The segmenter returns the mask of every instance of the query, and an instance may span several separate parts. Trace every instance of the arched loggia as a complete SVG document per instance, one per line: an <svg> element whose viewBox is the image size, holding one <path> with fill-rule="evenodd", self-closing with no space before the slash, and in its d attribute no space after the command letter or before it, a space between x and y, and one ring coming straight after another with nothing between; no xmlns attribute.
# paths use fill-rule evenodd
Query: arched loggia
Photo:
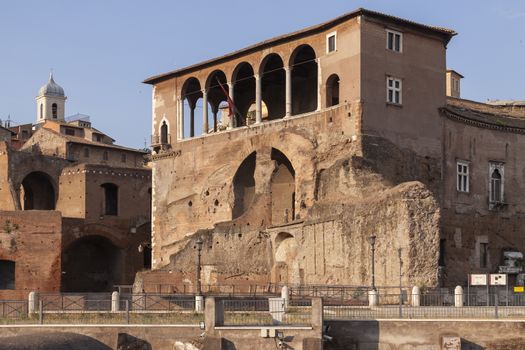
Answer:
<svg viewBox="0 0 525 350"><path fill-rule="evenodd" d="M260 67L261 83L261 97L265 104L268 110L268 114L267 119L270 120L282 118L285 116L285 72L282 59L278 54L272 53L265 57L262 62Z"/></svg>
<svg viewBox="0 0 525 350"><path fill-rule="evenodd" d="M31 173L24 177L20 189L20 196L22 208L24 210L55 210L56 200L55 189L53 182L48 174L37 171Z"/></svg>
<svg viewBox="0 0 525 350"><path fill-rule="evenodd" d="M241 62L235 69L232 75L233 91L233 97L235 108L234 115L235 113L234 126L242 126L247 125L247 116L250 106L255 103L255 82L254 71L251 65L246 62Z"/></svg>
<svg viewBox="0 0 525 350"><path fill-rule="evenodd" d="M300 114L315 111L318 107L318 66L316 60L316 54L312 47L308 45L301 45L295 49L290 58L291 73L292 105L292 114Z"/></svg>
<svg viewBox="0 0 525 350"><path fill-rule="evenodd" d="M218 129L218 116L219 108L222 102L227 101L228 86L226 76L223 71L218 70L214 70L209 76L206 82L207 101L208 101L213 117L212 128L215 133Z"/></svg>
<svg viewBox="0 0 525 350"><path fill-rule="evenodd" d="M202 99L201 85L198 79L193 77L187 79L183 85L181 92L181 98L183 103L182 118L184 126L184 130L182 134L182 138L184 138L184 135L189 135L189 137L194 137L196 134L196 112L198 101Z"/></svg>

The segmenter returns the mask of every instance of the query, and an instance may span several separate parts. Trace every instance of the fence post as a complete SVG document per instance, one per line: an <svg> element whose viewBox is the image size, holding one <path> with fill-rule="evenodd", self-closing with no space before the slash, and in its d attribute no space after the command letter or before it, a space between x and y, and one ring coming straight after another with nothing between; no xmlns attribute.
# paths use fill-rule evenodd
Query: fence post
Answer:
<svg viewBox="0 0 525 350"><path fill-rule="evenodd" d="M204 296L202 295L196 295L195 298L195 312L200 313L202 313L204 308Z"/></svg>
<svg viewBox="0 0 525 350"><path fill-rule="evenodd" d="M284 299L284 304L285 308L288 308L289 304L289 288L287 286L283 286L281 290L281 298Z"/></svg>
<svg viewBox="0 0 525 350"><path fill-rule="evenodd" d="M460 286L456 286L454 293L455 293L454 300L455 307L463 307L463 288Z"/></svg>
<svg viewBox="0 0 525 350"><path fill-rule="evenodd" d="M118 312L120 308L120 296L119 292L115 291L112 293L111 300L111 312Z"/></svg>
<svg viewBox="0 0 525 350"><path fill-rule="evenodd" d="M377 306L378 302L378 291L376 290L371 290L368 292L368 296L369 306L372 307Z"/></svg>
<svg viewBox="0 0 525 350"><path fill-rule="evenodd" d="M311 325L314 330L322 330L323 324L323 301L321 297L316 297L311 299L311 306L312 304L311 310L312 314L311 315Z"/></svg>
<svg viewBox="0 0 525 350"><path fill-rule="evenodd" d="M32 291L31 291L28 296L28 316L30 316L37 311L38 305L38 295L36 292Z"/></svg>
<svg viewBox="0 0 525 350"><path fill-rule="evenodd" d="M129 304L129 300L125 300L126 316L126 323L129 324L130 322L130 315Z"/></svg>
<svg viewBox="0 0 525 350"><path fill-rule="evenodd" d="M494 295L495 303L495 318L498 319L499 317L498 309L499 301L498 294L496 294Z"/></svg>
<svg viewBox="0 0 525 350"><path fill-rule="evenodd" d="M39 324L43 325L43 301L41 300L39 300Z"/></svg>
<svg viewBox="0 0 525 350"><path fill-rule="evenodd" d="M421 294L420 289L418 286L414 286L412 289L411 304L412 307L419 307L420 305Z"/></svg>

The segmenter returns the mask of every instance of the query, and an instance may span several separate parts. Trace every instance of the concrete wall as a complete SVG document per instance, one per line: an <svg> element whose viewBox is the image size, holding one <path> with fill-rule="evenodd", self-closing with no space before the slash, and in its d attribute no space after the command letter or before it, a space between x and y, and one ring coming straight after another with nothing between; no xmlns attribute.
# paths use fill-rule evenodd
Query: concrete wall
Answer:
<svg viewBox="0 0 525 350"><path fill-rule="evenodd" d="M332 321L324 323L330 327L327 334L333 337L334 341L325 343L324 349L331 350L378 350L382 349L395 350L439 350L444 349L441 345L442 337L447 336L461 337L461 349L470 350L490 350L523 349L525 345L525 338L522 333L525 326L523 321L442 320L429 321L417 320L406 321L398 320L385 320L383 321Z"/></svg>

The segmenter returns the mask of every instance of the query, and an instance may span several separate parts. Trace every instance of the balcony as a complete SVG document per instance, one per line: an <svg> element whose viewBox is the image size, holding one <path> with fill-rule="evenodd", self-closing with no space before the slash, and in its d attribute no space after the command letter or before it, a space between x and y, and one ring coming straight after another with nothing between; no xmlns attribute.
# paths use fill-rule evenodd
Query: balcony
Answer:
<svg viewBox="0 0 525 350"><path fill-rule="evenodd" d="M165 137L160 136L162 135L154 134L156 135L151 135L151 146L152 148L169 145L171 142L171 135L169 134L165 135Z"/></svg>

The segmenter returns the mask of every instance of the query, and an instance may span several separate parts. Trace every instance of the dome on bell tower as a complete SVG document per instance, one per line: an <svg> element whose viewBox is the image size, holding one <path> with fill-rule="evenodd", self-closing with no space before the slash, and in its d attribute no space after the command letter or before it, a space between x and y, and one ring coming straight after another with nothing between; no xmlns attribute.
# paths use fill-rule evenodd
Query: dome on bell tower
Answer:
<svg viewBox="0 0 525 350"><path fill-rule="evenodd" d="M47 95L50 96L65 96L64 91L65 90L54 81L52 73L50 73L49 79L47 83L39 89L39 96Z"/></svg>

